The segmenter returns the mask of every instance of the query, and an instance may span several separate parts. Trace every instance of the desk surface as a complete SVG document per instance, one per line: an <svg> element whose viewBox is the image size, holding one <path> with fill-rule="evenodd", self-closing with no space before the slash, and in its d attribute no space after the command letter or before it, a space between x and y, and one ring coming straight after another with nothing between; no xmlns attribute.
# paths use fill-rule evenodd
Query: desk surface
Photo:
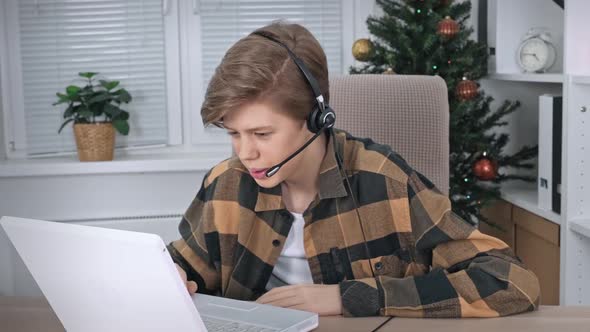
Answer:
<svg viewBox="0 0 590 332"><path fill-rule="evenodd" d="M390 320L379 329L380 332L415 332L431 331L442 332L508 332L512 331L533 332L553 331L562 332L581 332L590 330L590 307L574 307L542 306L539 311L501 318L483 319L413 319L396 317ZM44 298L40 297L0 297L0 330L15 332L41 331L50 332L64 332L63 327ZM372 331L389 319L388 317L351 318L335 317L320 317L320 327L314 331L324 332L331 331L345 332L352 331Z"/></svg>
<svg viewBox="0 0 590 332"><path fill-rule="evenodd" d="M48 332L63 332L65 331L61 323L47 302L44 297L10 297L0 296L0 331L21 332L39 331ZM320 317L320 327L313 331L322 332L330 332L337 331L341 332L354 331L372 331L386 321L389 317L348 318L338 317Z"/></svg>
<svg viewBox="0 0 590 332"><path fill-rule="evenodd" d="M401 332L399 331L410 332L426 331L433 332L509 332L513 331L526 332L581 332L590 331L590 307L541 306L538 311L505 317L498 318L480 319L473 318L467 319L421 319L395 318L389 321L379 332Z"/></svg>

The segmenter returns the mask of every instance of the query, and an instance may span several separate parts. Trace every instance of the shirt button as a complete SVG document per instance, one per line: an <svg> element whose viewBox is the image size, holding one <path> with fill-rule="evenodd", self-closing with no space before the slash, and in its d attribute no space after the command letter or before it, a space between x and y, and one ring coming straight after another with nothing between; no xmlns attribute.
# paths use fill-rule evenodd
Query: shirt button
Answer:
<svg viewBox="0 0 590 332"><path fill-rule="evenodd" d="M374 266L376 270L381 270L383 266L382 262L376 262Z"/></svg>
<svg viewBox="0 0 590 332"><path fill-rule="evenodd" d="M272 245L275 247L278 247L279 246L281 242L278 240L276 239L272 241Z"/></svg>

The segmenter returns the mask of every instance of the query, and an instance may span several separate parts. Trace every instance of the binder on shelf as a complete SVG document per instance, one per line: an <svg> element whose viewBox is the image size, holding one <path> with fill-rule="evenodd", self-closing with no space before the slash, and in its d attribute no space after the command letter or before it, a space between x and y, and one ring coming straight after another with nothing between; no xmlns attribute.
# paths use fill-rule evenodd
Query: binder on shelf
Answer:
<svg viewBox="0 0 590 332"><path fill-rule="evenodd" d="M546 94L539 96L539 134L538 145L539 149L538 158L538 207L545 210L552 211L559 214L561 205L561 167L562 123L562 97Z"/></svg>

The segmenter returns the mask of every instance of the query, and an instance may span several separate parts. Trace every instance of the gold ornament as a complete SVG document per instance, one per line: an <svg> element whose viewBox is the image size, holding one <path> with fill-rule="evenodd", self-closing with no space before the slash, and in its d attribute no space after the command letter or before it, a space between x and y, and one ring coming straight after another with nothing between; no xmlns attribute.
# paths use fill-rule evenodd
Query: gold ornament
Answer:
<svg viewBox="0 0 590 332"><path fill-rule="evenodd" d="M460 82L458 84L455 91L458 98L458 99L462 101L469 100L477 96L478 92L478 87L477 83L471 80L469 80L465 77L462 78L464 79Z"/></svg>
<svg viewBox="0 0 590 332"><path fill-rule="evenodd" d="M365 62L371 59L373 55L374 51L374 46L372 42L368 39L363 38L357 40L353 43L352 50L353 55L356 60Z"/></svg>
<svg viewBox="0 0 590 332"><path fill-rule="evenodd" d="M381 74L391 75L396 74L391 67L389 67Z"/></svg>
<svg viewBox="0 0 590 332"><path fill-rule="evenodd" d="M438 24L437 31L437 33L446 39L449 39L455 36L459 31L459 24L455 21L449 16L446 16L445 19L441 20Z"/></svg>

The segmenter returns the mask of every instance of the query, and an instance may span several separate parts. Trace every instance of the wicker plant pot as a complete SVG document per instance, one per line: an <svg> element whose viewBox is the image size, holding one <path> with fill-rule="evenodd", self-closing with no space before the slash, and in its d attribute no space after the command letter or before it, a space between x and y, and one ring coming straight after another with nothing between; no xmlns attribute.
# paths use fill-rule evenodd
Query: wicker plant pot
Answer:
<svg viewBox="0 0 590 332"><path fill-rule="evenodd" d="M113 160L115 137L115 130L111 122L107 123L83 124L74 124L74 131L76 140L78 155L80 161L108 161Z"/></svg>

